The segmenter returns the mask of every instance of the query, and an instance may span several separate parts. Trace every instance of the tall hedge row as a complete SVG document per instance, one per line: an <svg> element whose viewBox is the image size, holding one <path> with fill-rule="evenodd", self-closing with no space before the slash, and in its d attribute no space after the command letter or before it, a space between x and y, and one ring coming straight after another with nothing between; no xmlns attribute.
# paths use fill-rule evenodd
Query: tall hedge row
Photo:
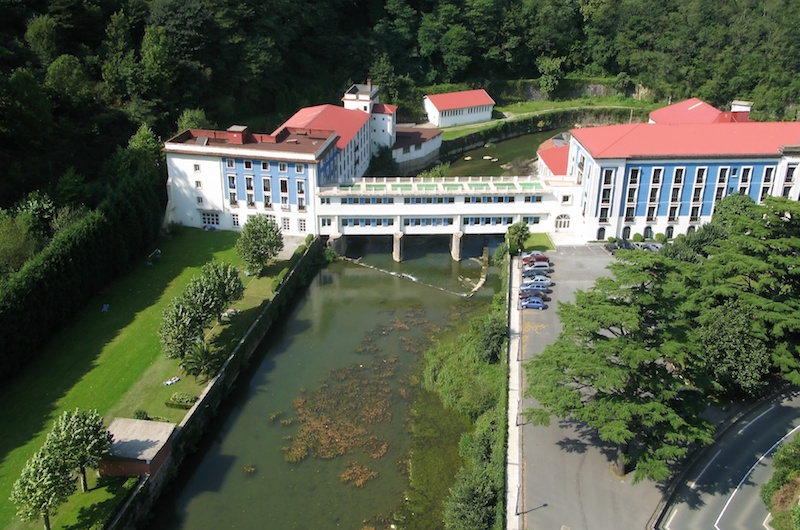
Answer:
<svg viewBox="0 0 800 530"><path fill-rule="evenodd" d="M0 284L0 380L10 376L35 357L52 336L102 287L129 267L132 258L145 254L158 236L163 207L152 181L139 175L130 175L119 182L114 191L93 211L80 221L56 235L48 247L28 261L19 272L4 279Z"/></svg>

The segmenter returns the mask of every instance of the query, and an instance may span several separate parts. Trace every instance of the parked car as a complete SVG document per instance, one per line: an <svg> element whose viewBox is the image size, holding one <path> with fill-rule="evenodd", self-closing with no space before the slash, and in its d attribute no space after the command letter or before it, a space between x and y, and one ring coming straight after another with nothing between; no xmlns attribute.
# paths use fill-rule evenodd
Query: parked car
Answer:
<svg viewBox="0 0 800 530"><path fill-rule="evenodd" d="M616 241L617 248L619 249L630 250L634 249L634 248L633 244L629 241L625 239L621 239Z"/></svg>
<svg viewBox="0 0 800 530"><path fill-rule="evenodd" d="M537 276L535 277L527 278L523 278L522 283L523 285L538 282L543 283L548 286L553 284L552 279L546 276Z"/></svg>
<svg viewBox="0 0 800 530"><path fill-rule="evenodd" d="M532 250L530 251L526 251L521 253L521 257L523 258L537 256L546 256L544 252L536 250Z"/></svg>
<svg viewBox="0 0 800 530"><path fill-rule="evenodd" d="M548 262L542 261L539 261L530 263L524 265L524 269L534 269L549 270L550 268L550 263Z"/></svg>
<svg viewBox="0 0 800 530"><path fill-rule="evenodd" d="M543 301L543 300L539 298L532 297L524 300L521 300L520 304L521 308L526 309L537 309L542 310L546 308L546 306Z"/></svg>
<svg viewBox="0 0 800 530"><path fill-rule="evenodd" d="M530 269L526 269L522 271L522 278L528 278L542 276L546 276L549 271L548 269L536 268L532 268Z"/></svg>
<svg viewBox="0 0 800 530"><path fill-rule="evenodd" d="M536 262L545 262L549 263L550 262L549 258L545 255L533 255L531 256L522 258L523 263L526 264Z"/></svg>
<svg viewBox="0 0 800 530"><path fill-rule="evenodd" d="M541 282L531 283L521 285L519 289L520 293L530 293L538 291L547 293L552 292L549 285L547 285Z"/></svg>
<svg viewBox="0 0 800 530"><path fill-rule="evenodd" d="M533 297L542 299L544 301L550 301L551 299L545 291L533 290L525 290L519 292L519 296L520 300L522 300Z"/></svg>

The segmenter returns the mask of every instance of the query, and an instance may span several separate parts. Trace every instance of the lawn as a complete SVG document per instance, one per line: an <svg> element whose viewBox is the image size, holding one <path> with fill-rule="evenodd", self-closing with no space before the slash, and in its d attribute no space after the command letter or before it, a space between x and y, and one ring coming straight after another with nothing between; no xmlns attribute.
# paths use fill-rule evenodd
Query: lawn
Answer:
<svg viewBox="0 0 800 530"><path fill-rule="evenodd" d="M531 233L524 245L524 250L537 250L541 251L552 250L555 248L548 235L544 233Z"/></svg>
<svg viewBox="0 0 800 530"><path fill-rule="evenodd" d="M58 334L24 372L0 389L3 406L0 412L0 421L4 427L0 435L0 528L40 528L41 522L22 524L16 518L14 505L8 500L12 486L27 459L41 446L54 418L63 411L77 408L96 408L108 423L116 416L131 417L135 410L143 409L153 416L161 416L178 423L185 414L184 410L167 408L163 403L175 391L198 395L204 384L191 377L182 377L176 385L164 386L163 381L180 374L177 361L165 359L160 351L157 333L163 308L179 293L202 265L212 259L224 260L242 266L233 248L238 233L182 228L178 234L160 241L161 259L148 267L144 259L127 274L104 289ZM233 305L243 312L208 333L212 344L235 342L232 338L249 326L265 298L271 298L271 280L267 277L256 279L243 277L246 285L245 298ZM87 514L87 507L96 502L108 503L106 498L122 490L118 482L110 482L93 493L100 501L88 494L75 496L51 519L54 528L77 528L76 523ZM109 312L100 312L103 304L108 304Z"/></svg>

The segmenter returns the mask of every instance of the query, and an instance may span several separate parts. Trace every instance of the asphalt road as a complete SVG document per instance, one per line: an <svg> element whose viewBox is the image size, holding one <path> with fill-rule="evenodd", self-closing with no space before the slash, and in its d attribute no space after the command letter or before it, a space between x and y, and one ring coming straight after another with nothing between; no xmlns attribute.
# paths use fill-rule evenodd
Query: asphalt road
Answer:
<svg viewBox="0 0 800 530"><path fill-rule="evenodd" d="M525 424L522 429L524 525L529 530L643 530L664 496L660 486L647 480L632 486L632 476L616 477L610 469L616 449L603 444L589 428L553 418L549 427ZM522 349L525 358L529 360L555 339L562 328L556 314L557 301L574 301L574 290L591 288L596 278L608 274L606 266L614 259L598 245L576 247L560 247L551 257L554 271L551 275L554 283L548 310L523 310ZM527 397L523 404L526 408L536 403Z"/></svg>
<svg viewBox="0 0 800 530"><path fill-rule="evenodd" d="M683 530L704 529L727 530L744 529L749 530L767 528L768 512L759 495L760 486L769 480L772 474L772 456L777 447L791 439L800 428L800 392L793 393L764 404L748 414L719 438L717 443L708 448L686 476L665 511L658 528L666 530Z"/></svg>

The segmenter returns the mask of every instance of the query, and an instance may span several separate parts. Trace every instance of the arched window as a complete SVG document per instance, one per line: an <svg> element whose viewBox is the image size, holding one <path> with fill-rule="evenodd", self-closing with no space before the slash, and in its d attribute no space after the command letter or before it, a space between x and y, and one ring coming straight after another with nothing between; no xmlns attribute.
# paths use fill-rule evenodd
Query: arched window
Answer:
<svg viewBox="0 0 800 530"><path fill-rule="evenodd" d="M687 234L692 233L695 231L695 227L694 226L690 226L687 231Z"/></svg>
<svg viewBox="0 0 800 530"><path fill-rule="evenodd" d="M570 224L570 219L569 215L565 214L561 214L556 217L555 226L556 230L563 229L568 229Z"/></svg>
<svg viewBox="0 0 800 530"><path fill-rule="evenodd" d="M666 228L665 235L666 239L672 239L673 237L674 232L674 228L673 226L669 226Z"/></svg>
<svg viewBox="0 0 800 530"><path fill-rule="evenodd" d="M622 234L622 239L630 239L631 228L629 226L625 226L623 229Z"/></svg>
<svg viewBox="0 0 800 530"><path fill-rule="evenodd" d="M649 227L649 226L645 228L643 235L645 239L652 239L653 237L653 232L652 227Z"/></svg>
<svg viewBox="0 0 800 530"><path fill-rule="evenodd" d="M598 229L597 234L597 240L599 241L603 241L605 238L605 228L602 227Z"/></svg>

